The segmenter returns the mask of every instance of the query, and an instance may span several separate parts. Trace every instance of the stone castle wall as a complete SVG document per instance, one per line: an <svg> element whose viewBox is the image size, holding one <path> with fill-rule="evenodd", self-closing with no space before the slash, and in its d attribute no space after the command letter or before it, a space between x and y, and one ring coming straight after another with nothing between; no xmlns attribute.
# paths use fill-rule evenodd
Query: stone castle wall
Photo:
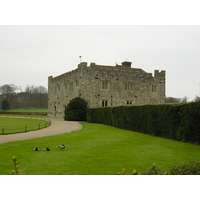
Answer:
<svg viewBox="0 0 200 200"><path fill-rule="evenodd" d="M48 79L48 116L63 117L64 113L65 106L69 103L70 100L76 97L80 97L86 100L90 108L99 107L110 106L131 105L154 104L165 103L165 71L160 72L157 70L154 71L154 76L150 73L148 73L138 68L131 68L131 63L126 61L121 64L123 65L112 66L108 66L96 65L95 63L91 63L89 67L85 62L78 65L78 68L72 71L63 74L54 78L51 75Z"/></svg>

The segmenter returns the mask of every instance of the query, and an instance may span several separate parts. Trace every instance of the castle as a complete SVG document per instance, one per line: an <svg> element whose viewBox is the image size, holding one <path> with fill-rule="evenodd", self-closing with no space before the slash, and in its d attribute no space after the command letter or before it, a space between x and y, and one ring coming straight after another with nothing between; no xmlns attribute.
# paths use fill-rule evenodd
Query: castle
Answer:
<svg viewBox="0 0 200 200"><path fill-rule="evenodd" d="M68 72L56 77L48 76L48 116L55 117L63 117L65 108L68 103L72 99L76 97L80 97L84 99L88 102L88 107L92 108L101 107L115 106L126 105L133 105L156 104L165 103L165 71L154 70L154 77L152 73L148 73L143 70L139 68L131 68L131 62L125 61L121 65L111 66L98 65L92 62L88 67L86 62L83 62L78 65L78 68L72 71Z"/></svg>

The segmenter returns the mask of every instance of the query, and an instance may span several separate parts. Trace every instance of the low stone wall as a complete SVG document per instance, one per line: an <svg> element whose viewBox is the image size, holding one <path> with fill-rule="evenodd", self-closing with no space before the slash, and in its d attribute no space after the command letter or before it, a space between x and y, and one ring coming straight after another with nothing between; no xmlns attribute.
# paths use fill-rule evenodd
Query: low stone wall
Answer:
<svg viewBox="0 0 200 200"><path fill-rule="evenodd" d="M40 115L47 116L47 112L0 112L0 114L9 115Z"/></svg>

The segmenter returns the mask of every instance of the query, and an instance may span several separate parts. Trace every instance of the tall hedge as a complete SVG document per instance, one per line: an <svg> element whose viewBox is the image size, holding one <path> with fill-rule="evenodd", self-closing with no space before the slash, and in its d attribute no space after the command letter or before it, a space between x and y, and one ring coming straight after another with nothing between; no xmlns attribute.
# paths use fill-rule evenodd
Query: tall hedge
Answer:
<svg viewBox="0 0 200 200"><path fill-rule="evenodd" d="M187 142L196 143L200 143L200 102L193 102L195 103L177 104L149 105L137 106L127 106L100 108L88 109L87 114L87 122L100 123L105 124L124 129L145 133L151 135Z"/></svg>

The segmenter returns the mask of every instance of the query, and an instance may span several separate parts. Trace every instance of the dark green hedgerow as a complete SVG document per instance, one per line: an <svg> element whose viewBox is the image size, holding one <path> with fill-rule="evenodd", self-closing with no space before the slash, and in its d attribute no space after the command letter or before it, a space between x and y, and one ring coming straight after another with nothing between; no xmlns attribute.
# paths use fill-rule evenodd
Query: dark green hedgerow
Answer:
<svg viewBox="0 0 200 200"><path fill-rule="evenodd" d="M94 123L100 123L113 126L118 128L140 132L155 136L162 137L174 140L200 144L200 102L193 102L195 103L177 104L150 105L136 106L126 106L101 108L87 109L87 121Z"/></svg>

